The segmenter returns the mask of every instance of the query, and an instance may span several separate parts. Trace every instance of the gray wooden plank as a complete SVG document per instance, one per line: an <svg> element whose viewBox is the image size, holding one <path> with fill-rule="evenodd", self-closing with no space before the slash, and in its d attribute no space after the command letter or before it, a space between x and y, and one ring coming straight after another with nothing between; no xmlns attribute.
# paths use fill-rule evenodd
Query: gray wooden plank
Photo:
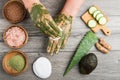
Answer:
<svg viewBox="0 0 120 80"><path fill-rule="evenodd" d="M80 11L80 15L84 13L82 12L85 12L88 8L89 7L92 5L97 5L101 8L102 8L105 13L107 13L107 15L120 15L119 12L120 12L119 1L119 0L114 1L112 0L109 1L109 2L106 0L98 1L100 0L86 0L82 6ZM58 11L59 13L62 8L64 4L65 0L51 0L53 1L49 0L41 0L41 1L46 7L50 12L53 16L54 15L58 13ZM0 3L0 16L1 14L1 10L4 4L7 0L1 0Z"/></svg>
<svg viewBox="0 0 120 80"><path fill-rule="evenodd" d="M72 30L72 34L71 35L75 34L76 33L81 33L79 32L84 33L82 32L86 31L90 29L88 28L87 27L84 23L80 18L82 16L77 16L79 17L74 18ZM119 16L112 16L108 17L109 19L109 21L106 26L111 29L112 33L112 34L117 33L119 33L120 31L119 27L120 23L119 24L120 21ZM30 35L35 34L33 33L40 35L40 33L38 32L40 32L39 28L37 28L33 25L31 20L29 19L31 18L28 18L23 21L24 22L18 23L21 25L25 27L29 34ZM1 28L0 26L0 32L4 32L4 31L7 27L11 25L11 24L4 19L0 19L0 24Z"/></svg>
<svg viewBox="0 0 120 80"><path fill-rule="evenodd" d="M19 24L25 27L29 34L29 39L28 44L27 44L21 49L20 50L24 52L25 52L28 57L29 61L29 67L27 71L23 74L19 76L15 77L8 75L3 71L2 66L2 62L1 62L3 57L8 51L13 50L4 44L2 39L2 35L5 29L11 24L2 17L2 10L3 4L8 0L0 0L0 80L43 80L38 78L37 78L32 71L32 64L36 58L41 57L39 56L44 56L49 58L52 64L53 68L53 72L51 76L46 80L120 80L120 75L119 77L120 69L119 70L120 62L120 57L119 59L120 53L119 55L120 49L120 27L119 29L120 23L120 5L119 7L120 0L115 0L117 1L112 0L106 1L108 0L86 0L84 4L82 6L77 17L74 19L73 24L71 35L68 42L67 46L64 49L60 51L59 55L50 56L46 53L46 49L48 38L41 33L40 32L38 28L34 27L34 26L31 21L28 14L27 15L24 21L20 23ZM111 52L110 53L106 55L99 52L99 50L98 52L94 46L89 52L93 52L97 55L99 63L96 69L89 75L83 75L79 74L78 67L79 66L76 66L69 72L67 76L64 77L62 76L72 56L84 34L89 30L90 30L79 17L93 4L95 4L99 6L105 13L107 15L108 15L110 21L109 22L107 25L107 26L111 31L112 32L111 36L105 37L100 30L97 34L97 36L105 38L105 40L111 44L113 48ZM64 4L65 0L41 0L41 1L47 8L51 14L53 16L54 16L58 13L59 13L62 8Z"/></svg>
<svg viewBox="0 0 120 80"><path fill-rule="evenodd" d="M58 55L56 55L52 57L45 53L31 53L28 55L27 53L27 55L29 59L29 67L27 71L23 74L19 76L15 77L9 75L4 72L1 66L0 64L0 68L1 67L0 70L1 74L0 72L0 79L3 80L3 79L8 80L19 80L28 79L28 76L30 80L40 80L42 79L38 79L32 72L32 64L36 58L43 56L48 57L49 59L52 63L53 68L52 70L53 72L49 79L46 80L80 80L78 79L83 80L109 80L107 79L112 80L119 80L120 78L119 74L120 72L119 68L120 64L120 60L119 55L120 57L119 51L111 51L110 53L106 55L99 52L93 52L97 55L98 59L98 65L96 69L89 75L83 75L79 73L78 69L78 65L77 65L64 77L62 76L66 67L70 60L72 55L73 55L73 52L62 52ZM5 53L1 53L0 58L2 61L2 57L3 57ZM74 75L74 76L71 75L75 74ZM63 55L64 53L64 57ZM58 59L59 58L61 59Z"/></svg>
<svg viewBox="0 0 120 80"><path fill-rule="evenodd" d="M46 50L48 38L40 36L41 37L37 36L35 37L34 35L33 37L29 37L29 41L28 42L21 50L23 50L29 52L35 52L39 50L42 52L46 52ZM60 51L75 51L75 50L80 42L80 41L82 38L84 34L84 33L81 34L76 36L72 36L70 37L66 46L63 50ZM120 34L114 34L116 35L112 35L109 37L105 37L104 35L105 40L111 44L113 48L112 50L120 50L120 45L117 44L120 44L120 37L117 36L120 36ZM3 42L2 40L0 43L1 47L0 45L0 53L1 51L4 52L11 50L10 49L10 48L6 46ZM95 51L96 49L93 47L91 50Z"/></svg>

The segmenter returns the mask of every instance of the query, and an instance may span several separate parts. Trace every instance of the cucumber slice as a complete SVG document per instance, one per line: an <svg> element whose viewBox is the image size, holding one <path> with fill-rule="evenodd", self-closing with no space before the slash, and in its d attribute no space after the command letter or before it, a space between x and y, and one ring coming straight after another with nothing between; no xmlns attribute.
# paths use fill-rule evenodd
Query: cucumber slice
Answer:
<svg viewBox="0 0 120 80"><path fill-rule="evenodd" d="M89 8L89 13L92 14L97 10L96 7L93 6Z"/></svg>
<svg viewBox="0 0 120 80"><path fill-rule="evenodd" d="M88 25L91 29L92 28L96 27L97 23L95 20L90 20L88 21Z"/></svg>
<svg viewBox="0 0 120 80"><path fill-rule="evenodd" d="M99 24L101 25L105 25L107 23L107 19L105 17L101 17L98 21Z"/></svg>
<svg viewBox="0 0 120 80"><path fill-rule="evenodd" d="M102 13L98 10L97 10L93 13L93 17L96 18L96 16L100 13Z"/></svg>
<svg viewBox="0 0 120 80"><path fill-rule="evenodd" d="M97 14L96 18L97 22L101 17L105 16L101 13L99 13L100 14Z"/></svg>

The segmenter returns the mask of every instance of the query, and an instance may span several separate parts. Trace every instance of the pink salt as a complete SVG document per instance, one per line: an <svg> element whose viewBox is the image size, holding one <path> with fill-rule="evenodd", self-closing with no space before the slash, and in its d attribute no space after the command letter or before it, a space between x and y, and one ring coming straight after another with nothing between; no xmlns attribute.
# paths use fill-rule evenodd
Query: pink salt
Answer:
<svg viewBox="0 0 120 80"><path fill-rule="evenodd" d="M8 30L6 33L5 38L6 36L6 41L9 46L18 47L22 45L24 43L26 35L25 37L25 33L21 28L17 27L13 27L9 29Z"/></svg>

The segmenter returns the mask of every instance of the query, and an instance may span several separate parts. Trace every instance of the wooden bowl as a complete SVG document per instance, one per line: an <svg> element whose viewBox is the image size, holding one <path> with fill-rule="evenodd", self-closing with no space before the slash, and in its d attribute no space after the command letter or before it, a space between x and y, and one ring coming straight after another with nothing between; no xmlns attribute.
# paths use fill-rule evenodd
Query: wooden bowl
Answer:
<svg viewBox="0 0 120 80"><path fill-rule="evenodd" d="M16 49L21 48L28 42L28 33L27 32L22 26L18 25L13 25L9 26L4 32L3 35L3 39L5 43L8 47ZM13 46L11 46L7 43L6 39L6 35L5 37L7 31L9 31L7 30L13 27L18 27L24 31L26 37L24 43L21 45L17 47Z"/></svg>
<svg viewBox="0 0 120 80"><path fill-rule="evenodd" d="M5 72L11 75L15 76L19 75L27 70L28 66L28 59L26 55L22 52L17 50L13 50L15 51L11 51L6 54L3 58L2 65ZM18 54L23 56L23 57L25 60L25 64L24 69L20 72L17 71L13 69L9 66L8 66L7 62L8 64L8 60L12 57L16 55L18 55Z"/></svg>
<svg viewBox="0 0 120 80"><path fill-rule="evenodd" d="M26 14L26 10L22 1L20 0L9 0L3 7L2 11L3 15L5 18L6 19L10 22L12 23L16 23L20 22L24 19Z"/></svg>

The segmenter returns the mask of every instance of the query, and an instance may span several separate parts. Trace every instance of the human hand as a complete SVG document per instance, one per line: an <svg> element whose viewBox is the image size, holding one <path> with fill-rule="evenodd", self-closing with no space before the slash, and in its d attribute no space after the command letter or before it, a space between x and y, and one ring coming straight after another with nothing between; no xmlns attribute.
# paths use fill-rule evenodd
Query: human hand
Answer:
<svg viewBox="0 0 120 80"><path fill-rule="evenodd" d="M58 53L60 49L60 48L64 48L67 42L70 35L72 23L72 16L70 16L60 13L62 14L60 14L54 19L56 23L58 26L59 27L63 30L62 35L63 36L59 39L54 39L51 37L49 37L49 41L47 49L47 52L51 54L52 56L54 53Z"/></svg>
<svg viewBox="0 0 120 80"><path fill-rule="evenodd" d="M62 28L61 30L58 26L57 28L57 24L56 24L51 16L47 10L43 5L43 4L38 1L40 0L23 0L24 3L30 14L30 16L35 26L36 26L44 33L49 36L53 38L60 38L62 34Z"/></svg>
<svg viewBox="0 0 120 80"><path fill-rule="evenodd" d="M52 56L54 53L58 53L60 49L60 48L64 48L64 47L66 44L70 34L71 30L72 22L72 18L76 16L80 8L80 7L84 1L85 0L66 0L66 2L64 6L64 7L61 12L63 14L61 14L57 16L59 17L55 18L55 22L56 22L59 28L59 25L62 30L63 30L61 39L57 40L59 39L54 39L50 37L49 40L48 47L47 48L47 52L51 54Z"/></svg>

